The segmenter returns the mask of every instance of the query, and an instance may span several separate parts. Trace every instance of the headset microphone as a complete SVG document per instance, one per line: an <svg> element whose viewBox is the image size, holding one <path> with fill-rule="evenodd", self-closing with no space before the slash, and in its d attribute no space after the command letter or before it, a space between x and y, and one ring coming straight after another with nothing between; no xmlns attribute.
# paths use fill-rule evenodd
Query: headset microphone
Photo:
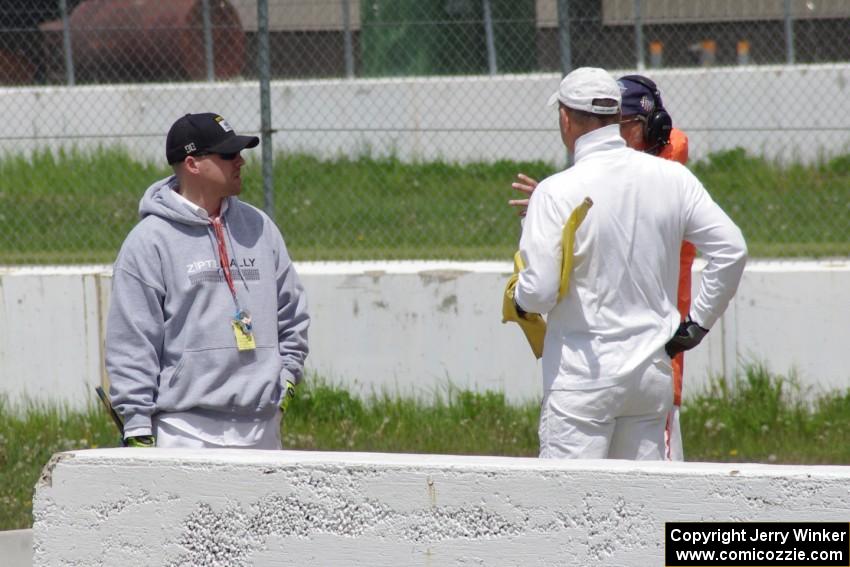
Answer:
<svg viewBox="0 0 850 567"><path fill-rule="evenodd" d="M623 80L628 80L640 84L646 88L651 92L653 99L653 108L646 118L646 126L644 132L644 136L647 147L647 151L654 154L658 154L664 146L669 143L670 135L672 128L672 119L664 108L660 93L654 82L640 75L629 75L620 78Z"/></svg>

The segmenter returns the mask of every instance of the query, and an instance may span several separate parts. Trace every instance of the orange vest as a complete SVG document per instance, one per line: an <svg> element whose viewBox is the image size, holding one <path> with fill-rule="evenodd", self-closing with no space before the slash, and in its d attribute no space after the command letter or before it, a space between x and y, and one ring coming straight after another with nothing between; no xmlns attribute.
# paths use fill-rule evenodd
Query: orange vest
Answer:
<svg viewBox="0 0 850 567"><path fill-rule="evenodd" d="M683 240L680 253L680 268L677 299L677 308L683 321L688 315L691 301L691 277L692 265L696 255L696 247L691 243ZM686 164L688 157L688 139L685 133L673 127L670 137L670 143L664 146L658 157ZM681 406L681 397L684 365L683 353L679 353L672 361L673 371L674 399L674 405Z"/></svg>

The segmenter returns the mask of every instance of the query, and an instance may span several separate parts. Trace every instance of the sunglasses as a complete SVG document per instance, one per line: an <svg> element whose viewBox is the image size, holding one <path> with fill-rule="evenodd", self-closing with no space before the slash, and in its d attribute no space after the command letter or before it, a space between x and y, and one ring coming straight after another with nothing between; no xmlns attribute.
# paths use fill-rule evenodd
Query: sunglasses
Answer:
<svg viewBox="0 0 850 567"><path fill-rule="evenodd" d="M190 154L194 157L201 157L211 155L215 155L219 156L222 160L229 161L233 161L238 157L240 152L228 153L201 152L196 152L198 153Z"/></svg>

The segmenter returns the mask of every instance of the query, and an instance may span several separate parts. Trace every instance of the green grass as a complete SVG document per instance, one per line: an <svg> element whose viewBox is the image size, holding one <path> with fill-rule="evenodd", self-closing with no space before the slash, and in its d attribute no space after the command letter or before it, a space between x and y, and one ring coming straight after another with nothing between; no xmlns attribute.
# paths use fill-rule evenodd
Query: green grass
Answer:
<svg viewBox="0 0 850 567"><path fill-rule="evenodd" d="M687 399L682 409L681 420L684 447L689 460L780 463L795 464L850 464L850 391L826 393L819 396L807 395L794 375L787 377L772 375L762 366L755 365L748 368L745 375L730 383L720 379L714 379L705 390Z"/></svg>
<svg viewBox="0 0 850 567"><path fill-rule="evenodd" d="M313 380L300 389L285 420L284 445L291 449L519 456L536 456L538 447L537 433L538 403L510 405L501 394L449 390L428 400L382 395L359 399L344 389ZM715 378L703 392L693 393L685 402L681 416L686 456L689 461L754 462L785 464L850 464L850 390L806 399L796 378L772 375L760 366L753 366L742 376L729 382ZM35 404L14 408L0 399L0 530L23 528L31 526L32 490L43 466L54 452L117 445L117 435L109 418L97 406L81 412Z"/></svg>
<svg viewBox="0 0 850 567"><path fill-rule="evenodd" d="M451 391L445 396L435 396L431 401L386 395L372 396L365 401L340 388L321 385L299 393L286 419L283 442L286 447L303 449L384 452L400 452L483 455L536 456L538 404L510 405L501 394L490 392Z"/></svg>
<svg viewBox="0 0 850 567"><path fill-rule="evenodd" d="M421 259L510 259L519 237L519 225L506 200L520 196L509 187L518 170L541 179L555 170L553 165L541 162L522 163L505 161L459 165L445 162L405 163L395 158L341 158L322 160L302 154L278 154L274 167L275 215L296 260ZM121 149L104 149L94 152L41 152L28 159L8 156L0 160L0 264L112 262L122 241L137 219L138 201L148 184L170 173L167 167L137 162ZM850 256L850 155L807 166L781 166L733 149L691 166L715 198L743 229L753 257ZM243 199L261 206L263 201L259 164L254 160L245 167Z"/></svg>
<svg viewBox="0 0 850 567"><path fill-rule="evenodd" d="M741 148L726 152L714 154L707 160L693 165L692 170L703 183L715 199L740 226L749 244L751 256L781 257L796 256L845 256L850 254L850 179L850 155L837 157L808 166L797 164L781 166L764 159L747 155Z"/></svg>
<svg viewBox="0 0 850 567"><path fill-rule="evenodd" d="M0 396L0 530L27 528L32 524L32 503L33 489L42 468L54 453L67 450L113 446L119 441L114 426L99 409L93 406L87 411L70 411L65 408L40 404L28 404L23 408L10 406Z"/></svg>

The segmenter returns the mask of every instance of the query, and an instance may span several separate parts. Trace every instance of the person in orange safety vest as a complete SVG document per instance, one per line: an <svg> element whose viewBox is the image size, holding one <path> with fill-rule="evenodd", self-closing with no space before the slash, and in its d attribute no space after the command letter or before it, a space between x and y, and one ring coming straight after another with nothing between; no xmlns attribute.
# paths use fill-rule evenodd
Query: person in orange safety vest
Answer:
<svg viewBox="0 0 850 567"><path fill-rule="evenodd" d="M622 97L620 127L621 136L631 148L685 164L688 159L688 139L685 133L673 127L671 117L664 107L660 92L653 81L643 75L626 75L618 80ZM678 461L684 460L681 433L679 425L679 410L681 405L684 364L682 352L672 358L674 404L673 409L668 416L666 436L666 459ZM680 255L680 272L678 286L677 307L683 322L688 315L691 301L691 272L696 253L695 245L683 240ZM511 187L530 196L538 181L520 172ZM510 205L520 208L519 214L523 217L529 198L509 200Z"/></svg>

